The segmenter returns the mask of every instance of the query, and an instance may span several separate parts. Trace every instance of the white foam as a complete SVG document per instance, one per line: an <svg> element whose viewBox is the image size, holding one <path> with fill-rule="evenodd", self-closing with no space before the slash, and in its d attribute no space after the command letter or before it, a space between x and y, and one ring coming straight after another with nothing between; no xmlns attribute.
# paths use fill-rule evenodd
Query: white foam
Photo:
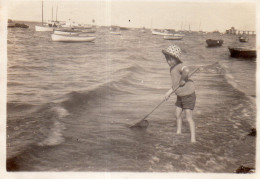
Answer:
<svg viewBox="0 0 260 179"><path fill-rule="evenodd" d="M55 110L57 113L59 118L63 118L69 115L69 112L65 109L62 107L54 107L53 110Z"/></svg>
<svg viewBox="0 0 260 179"><path fill-rule="evenodd" d="M65 140L62 135L62 132L65 128L65 126L61 123L59 121L55 121L54 124L54 125L51 129L51 130L48 135L47 138L43 140L44 141L38 143L39 146L52 146L61 144Z"/></svg>

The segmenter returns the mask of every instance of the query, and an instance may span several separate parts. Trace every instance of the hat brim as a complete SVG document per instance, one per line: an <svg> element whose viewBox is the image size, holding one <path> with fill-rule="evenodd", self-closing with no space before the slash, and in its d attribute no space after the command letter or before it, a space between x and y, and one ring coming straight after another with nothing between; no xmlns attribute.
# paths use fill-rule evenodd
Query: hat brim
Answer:
<svg viewBox="0 0 260 179"><path fill-rule="evenodd" d="M175 59L180 61L181 62L182 62L179 58L173 55L165 50L162 50L162 52L164 55L168 55L174 58Z"/></svg>

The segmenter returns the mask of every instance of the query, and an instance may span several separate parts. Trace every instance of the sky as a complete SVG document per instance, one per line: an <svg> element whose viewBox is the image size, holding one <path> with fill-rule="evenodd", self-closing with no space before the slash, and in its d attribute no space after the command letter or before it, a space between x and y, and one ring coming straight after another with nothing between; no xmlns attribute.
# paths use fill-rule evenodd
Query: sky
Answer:
<svg viewBox="0 0 260 179"><path fill-rule="evenodd" d="M57 20L66 21L69 19L73 22L88 24L93 24L92 20L95 19L95 25L117 25L127 27L139 27L181 30L195 30L212 31L217 30L223 32L227 29L230 29L232 26L240 30L255 30L256 26L256 1L240 1L222 0L221 2L217 1L185 1L187 2L164 0L159 1L145 0L136 0L132 1L120 0L95 0L76 0L72 1L68 0L44 0L43 3L44 16L44 21L51 20L52 18L52 8L53 10L53 20L56 20L56 13L57 15ZM42 5L41 0L8 0L8 18L13 20L34 21L41 22L42 16Z"/></svg>

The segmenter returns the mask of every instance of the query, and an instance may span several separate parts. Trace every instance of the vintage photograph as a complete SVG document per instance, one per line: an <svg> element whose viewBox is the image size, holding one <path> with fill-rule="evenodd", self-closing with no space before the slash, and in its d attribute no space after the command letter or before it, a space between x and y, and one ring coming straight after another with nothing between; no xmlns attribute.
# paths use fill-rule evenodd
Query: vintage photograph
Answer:
<svg viewBox="0 0 260 179"><path fill-rule="evenodd" d="M118 172L141 173L224 173L236 175L246 174L254 176L256 168L256 111L257 25L257 1L173 1L166 0L160 1L138 0L133 1L105 0L66 1L62 0L11 0L5 3L8 7L7 20L7 68L6 121L6 173L31 172Z"/></svg>

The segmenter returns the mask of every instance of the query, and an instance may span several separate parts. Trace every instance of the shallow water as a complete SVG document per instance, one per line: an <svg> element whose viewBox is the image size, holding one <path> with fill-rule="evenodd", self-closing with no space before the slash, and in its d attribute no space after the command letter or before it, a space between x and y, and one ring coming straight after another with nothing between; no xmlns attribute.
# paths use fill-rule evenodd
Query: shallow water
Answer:
<svg viewBox="0 0 260 179"><path fill-rule="evenodd" d="M92 43L64 43L52 42L48 32L35 32L32 23L29 29L8 29L8 63L7 146L8 170L21 171L109 171L166 172L234 172L240 165L255 166L255 138L247 136L251 128L255 127L256 112L255 101L255 82L256 62L252 60L237 59L229 57L228 46L255 46L255 37L250 37L250 43L239 44L237 36L229 35L219 35L187 34L182 41L166 41L160 36L153 36L150 31L142 33L137 28L122 32L121 36L110 35L107 28L99 28L96 33L97 39ZM161 52L165 48L173 42L182 48L182 59L192 70L201 65L209 65L192 76L196 86L197 102L194 112L194 118L196 126L197 144L190 143L190 135L188 123L184 119L182 135L176 135L176 123L174 115L174 95L147 118L150 124L146 130L129 129L129 126L140 120L148 113L162 100L165 93L171 86L168 66ZM206 38L221 38L225 41L222 47L214 48L207 48L205 42Z"/></svg>

